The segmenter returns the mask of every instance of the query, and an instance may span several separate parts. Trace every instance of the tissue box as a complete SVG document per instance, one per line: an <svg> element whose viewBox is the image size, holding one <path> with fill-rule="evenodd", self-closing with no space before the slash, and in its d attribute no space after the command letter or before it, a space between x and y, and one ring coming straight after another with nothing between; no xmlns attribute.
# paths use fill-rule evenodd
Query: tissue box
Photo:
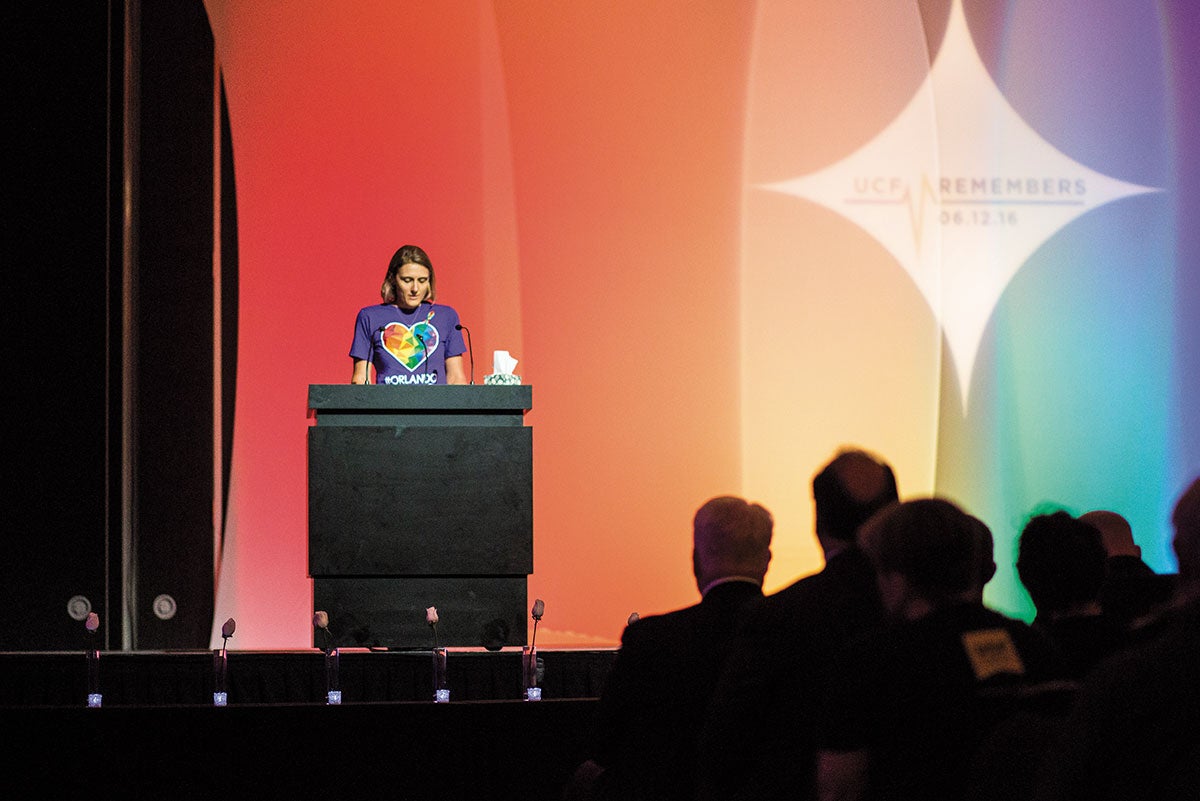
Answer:
<svg viewBox="0 0 1200 801"><path fill-rule="evenodd" d="M521 385L521 376L511 374L487 374L484 378L484 385Z"/></svg>

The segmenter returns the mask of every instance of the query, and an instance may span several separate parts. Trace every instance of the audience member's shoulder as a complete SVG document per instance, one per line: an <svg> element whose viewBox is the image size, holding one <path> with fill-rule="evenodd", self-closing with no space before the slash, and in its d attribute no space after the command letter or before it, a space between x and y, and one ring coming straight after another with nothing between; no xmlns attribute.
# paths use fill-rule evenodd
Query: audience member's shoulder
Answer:
<svg viewBox="0 0 1200 801"><path fill-rule="evenodd" d="M1124 703L1135 706L1146 703L1148 693L1158 699L1168 694L1183 703L1178 693L1186 693L1195 698L1200 691L1200 683L1195 680L1200 673L1200 607L1169 610L1140 632L1140 636L1129 646L1101 661L1085 676L1082 687L1094 704L1105 705Z"/></svg>
<svg viewBox="0 0 1200 801"><path fill-rule="evenodd" d="M868 558L856 547L850 547L829 559L821 570L798 580L768 597L770 605L783 606L824 599L832 592L860 584L874 585L874 570Z"/></svg>
<svg viewBox="0 0 1200 801"><path fill-rule="evenodd" d="M1128 577L1150 577L1157 574L1138 556L1123 554L1108 556L1106 563L1106 570L1109 576Z"/></svg>
<svg viewBox="0 0 1200 801"><path fill-rule="evenodd" d="M747 623L761 628L788 627L789 622L795 623L797 615L814 606L817 600L822 594L823 581L818 581L821 572L800 579L773 593L767 595L759 602L746 608Z"/></svg>
<svg viewBox="0 0 1200 801"><path fill-rule="evenodd" d="M631 641L639 641L654 637L662 632L676 627L692 607L658 614L642 616L627 625L622 635L622 646Z"/></svg>
<svg viewBox="0 0 1200 801"><path fill-rule="evenodd" d="M742 615L754 604L762 600L761 590L750 583L730 583L713 588L710 592L717 594L724 601L716 604L697 603L681 609L641 617L628 624L622 635L622 646L630 642L642 642L660 637L686 633L697 624L708 627L718 625L723 628L736 625L736 621L730 619L733 614Z"/></svg>
<svg viewBox="0 0 1200 801"><path fill-rule="evenodd" d="M1134 628L1130 629L1128 634L1131 651L1161 647L1169 648L1181 645L1200 648L1200 601L1180 606L1168 606L1138 621Z"/></svg>

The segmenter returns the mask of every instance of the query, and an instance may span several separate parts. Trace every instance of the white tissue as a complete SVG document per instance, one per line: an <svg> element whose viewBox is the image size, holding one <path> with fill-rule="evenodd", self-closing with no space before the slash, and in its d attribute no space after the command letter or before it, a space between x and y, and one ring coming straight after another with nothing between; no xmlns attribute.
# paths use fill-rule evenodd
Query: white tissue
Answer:
<svg viewBox="0 0 1200 801"><path fill-rule="evenodd" d="M508 351L498 350L493 352L493 373L484 376L484 385L494 385L505 386L520 385L522 381L520 376L512 374L517 363L516 359L512 358Z"/></svg>
<svg viewBox="0 0 1200 801"><path fill-rule="evenodd" d="M498 375L512 375L517 362L506 350L495 350L493 356L493 374Z"/></svg>

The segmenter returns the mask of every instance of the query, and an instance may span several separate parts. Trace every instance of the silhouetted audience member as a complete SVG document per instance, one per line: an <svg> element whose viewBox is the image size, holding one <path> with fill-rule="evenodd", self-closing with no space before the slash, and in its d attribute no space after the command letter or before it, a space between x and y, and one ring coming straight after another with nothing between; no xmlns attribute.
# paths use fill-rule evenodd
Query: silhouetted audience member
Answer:
<svg viewBox="0 0 1200 801"><path fill-rule="evenodd" d="M1123 627L1102 613L1101 591L1105 578L1106 553L1099 530L1063 511L1037 515L1027 522L1019 538L1016 566L1019 577L1038 611L1032 626L1046 635L1057 650L1070 677L1080 678L1103 658L1117 651L1126 643Z"/></svg>
<svg viewBox="0 0 1200 801"><path fill-rule="evenodd" d="M1143 560L1140 547L1136 544L1130 523L1121 514L1108 510L1093 510L1080 516L1080 520L1094 526L1100 533L1107 556L1105 581L1101 591L1101 606L1107 618L1127 629L1134 628L1159 611L1170 602L1173 587L1169 576L1156 574Z"/></svg>
<svg viewBox="0 0 1200 801"><path fill-rule="evenodd" d="M849 642L833 661L823 710L818 769L819 796L823 799L895 799L929 801L963 798L970 762L978 746L1005 710L996 708L987 691L1039 682L1054 675L1053 653L1044 639L1025 624L984 608L981 589L994 573L991 536L985 525L950 502L937 498L894 504L869 520L860 531L858 542L875 567L880 595L890 623Z"/></svg>
<svg viewBox="0 0 1200 801"><path fill-rule="evenodd" d="M707 704L739 615L746 602L762 598L761 586L771 557L772 517L764 507L725 495L710 500L699 509L694 518L693 572L703 599L696 605L662 615L642 617L630 623L623 633L621 647L600 699L594 763L583 767L577 777L591 775L597 799L693 799L696 773L696 741Z"/></svg>
<svg viewBox="0 0 1200 801"><path fill-rule="evenodd" d="M1200 567L1200 479L1196 479L1180 498L1171 517L1175 531L1173 546L1179 562L1179 580L1174 604L1158 637L1102 662L1086 679L1058 740L1043 761L1037 801L1148 801L1193 799L1200 795Z"/></svg>
<svg viewBox="0 0 1200 801"><path fill-rule="evenodd" d="M853 542L862 522L898 497L894 471L880 459L860 449L847 449L837 454L812 480L816 535L826 558L821 572L795 582L748 610L714 697L701 742L701 799L768 801L775 798L802 799L815 797L816 730L826 661L851 635L876 625L883 619L871 564Z"/></svg>

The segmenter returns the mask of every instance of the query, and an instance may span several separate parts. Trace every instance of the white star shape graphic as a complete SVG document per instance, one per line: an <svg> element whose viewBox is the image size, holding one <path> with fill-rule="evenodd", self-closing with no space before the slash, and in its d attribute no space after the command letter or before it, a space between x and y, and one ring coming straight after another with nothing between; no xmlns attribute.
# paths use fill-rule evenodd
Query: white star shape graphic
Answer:
<svg viewBox="0 0 1200 801"><path fill-rule="evenodd" d="M1159 190L1123 182L1082 166L1049 144L1020 117L993 82L974 46L960 2L954 2L940 54L928 76L904 110L877 137L843 160L817 172L761 187L803 198L839 212L876 238L902 264L926 299L944 333L957 374L964 413L976 355L987 323L1007 284L1034 251L1061 228L1088 211L1121 198Z"/></svg>

